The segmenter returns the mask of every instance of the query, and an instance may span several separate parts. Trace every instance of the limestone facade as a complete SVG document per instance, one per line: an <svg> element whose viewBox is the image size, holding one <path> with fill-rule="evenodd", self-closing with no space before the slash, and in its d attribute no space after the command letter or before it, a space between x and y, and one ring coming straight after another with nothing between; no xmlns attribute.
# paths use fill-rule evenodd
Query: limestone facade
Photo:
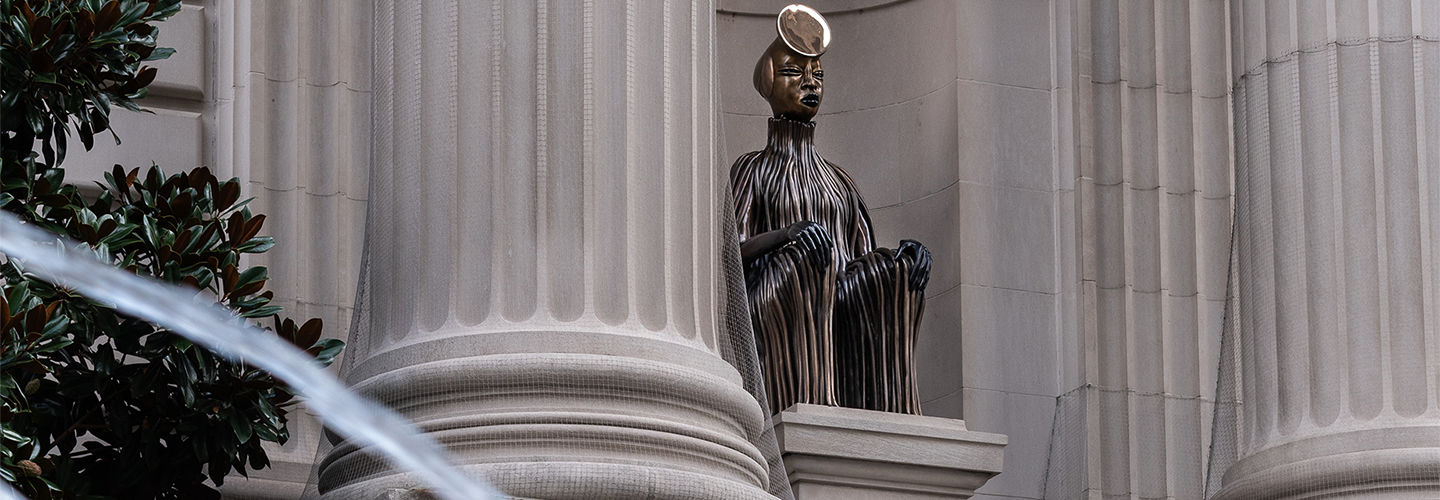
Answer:
<svg viewBox="0 0 1440 500"><path fill-rule="evenodd" d="M881 244L914 237L929 246L936 257L919 351L924 413L967 420L968 429L1005 434L1004 471L978 491L993 498L1196 498L1203 492L1207 471L1218 374L1245 380L1239 482L1250 471L1293 465L1270 459L1309 437L1336 436L1315 450L1335 450L1399 427L1433 440L1440 356L1434 317L1433 169L1436 160L1440 9L1426 1L814 0L837 36L825 59L828 92L817 125L817 148L853 175L869 204ZM645 225L643 217L675 205L621 209L602 194L622 188L627 196L668 192L677 178L646 182L627 174L662 163L684 165L679 182L708 183L738 155L763 145L767 108L749 84L754 60L773 37L773 15L785 1L541 2L554 13L574 13L580 34L548 33L553 57L600 83L593 106L566 92L578 80L559 72L546 84L518 70L493 75L494 47L473 67L445 56L483 49L487 31L469 23L438 38L424 23L493 17L493 8L535 9L536 2L415 2L417 20L383 17L391 2L187 1L182 14L162 27L161 42L181 49L163 68L147 114L116 121L126 143L69 160L72 180L115 163L180 168L202 163L247 180L280 245L265 257L282 302L300 315L323 317L332 334L348 329L362 243L372 154L391 143L389 157L431 163L507 154L495 124L548 133L542 162L578 162L608 171L601 186L524 169L487 171L488 183L465 177L432 209L484 213L509 182L543 182L557 190L594 190L596 205L572 205L542 189L515 203L562 216L541 226L511 225L508 202L488 216L506 238L530 241L539 249L512 266L473 269L490 288L457 288L444 269L416 269L413 286L444 310L414 312L415 332L544 316L546 325L658 325L703 352L704 300L674 287L652 296L564 288L556 279L585 274L588 283L686 282L704 259L702 226L688 242L658 250L630 246L630 239L692 229ZM227 484L228 496L272 498L296 490L311 472L319 426L305 420L270 472ZM628 94L602 83L625 75L676 72L675 61L696 58L678 100ZM1237 363L1229 375L1220 371L1234 213L1243 217L1236 229ZM608 24L612 9L656 9L682 26L712 26L714 33L647 31L651 27ZM641 225L612 245L549 247L547 235L579 232L628 224L633 215ZM657 146L611 137L617 127L696 127ZM465 266L496 243L479 232L459 232L455 253L435 256ZM500 94L500 112L462 114L433 106L432 92L485 108ZM385 36L417 54L383 67L371 49ZM1381 472L1434 454L1435 444L1377 458ZM637 251L668 263L660 275L638 274ZM417 106L386 104L378 91L383 83ZM633 48L620 57L567 35ZM682 220L714 223L689 207ZM676 320L674 303L696 307ZM536 43L536 31L508 35Z"/></svg>

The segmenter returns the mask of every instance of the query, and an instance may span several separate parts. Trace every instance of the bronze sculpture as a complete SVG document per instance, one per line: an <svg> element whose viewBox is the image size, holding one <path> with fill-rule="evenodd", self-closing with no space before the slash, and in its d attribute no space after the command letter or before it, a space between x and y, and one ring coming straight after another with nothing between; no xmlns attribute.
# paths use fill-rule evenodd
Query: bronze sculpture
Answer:
<svg viewBox="0 0 1440 500"><path fill-rule="evenodd" d="M904 239L897 249L876 248L866 204L847 172L822 158L813 148L814 118L823 96L823 73L819 57L829 46L830 31L823 18L810 7L790 5L777 18L777 37L756 65L753 82L757 91L768 100L773 112L766 148L737 158L730 173L751 314L773 411L780 411L796 403L812 403L916 414L920 413L915 377L914 349L930 267L930 252L920 243Z"/></svg>

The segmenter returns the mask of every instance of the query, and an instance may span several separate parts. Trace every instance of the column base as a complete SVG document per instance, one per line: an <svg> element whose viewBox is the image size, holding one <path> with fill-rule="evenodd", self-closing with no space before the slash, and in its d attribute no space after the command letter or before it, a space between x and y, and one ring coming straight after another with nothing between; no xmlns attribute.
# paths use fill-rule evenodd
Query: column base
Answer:
<svg viewBox="0 0 1440 500"><path fill-rule="evenodd" d="M751 441L765 427L758 401L742 388L738 373L716 355L689 346L656 339L591 332L493 332L447 337L390 350L359 363L350 373L356 390L401 412L451 452L461 469L484 478L505 494L528 498L594 500L613 498L765 498L768 475L764 458ZM319 464L318 488L326 498L369 498L419 490L422 485L352 443L338 443Z"/></svg>
<svg viewBox="0 0 1440 500"><path fill-rule="evenodd" d="M545 462L507 463L461 466L462 471L475 477L484 477L497 489L512 497L558 500L638 499L642 498L743 499L774 499L768 493L752 485L719 479L709 475L652 466L578 462L549 461ZM356 482L327 492L321 498L345 500L431 500L437 498L409 474L391 474Z"/></svg>
<svg viewBox="0 0 1440 500"><path fill-rule="evenodd" d="M790 482L798 500L833 499L909 499L968 498L991 478L1001 472L1006 435L969 431L963 420L959 420L805 404L797 404L775 416L775 429Z"/></svg>
<svg viewBox="0 0 1440 500"><path fill-rule="evenodd" d="M1323 435L1275 446L1251 455L1234 464L1225 474L1223 487L1214 499L1301 499L1334 497L1378 499L1440 498L1440 426L1422 426L1369 429Z"/></svg>

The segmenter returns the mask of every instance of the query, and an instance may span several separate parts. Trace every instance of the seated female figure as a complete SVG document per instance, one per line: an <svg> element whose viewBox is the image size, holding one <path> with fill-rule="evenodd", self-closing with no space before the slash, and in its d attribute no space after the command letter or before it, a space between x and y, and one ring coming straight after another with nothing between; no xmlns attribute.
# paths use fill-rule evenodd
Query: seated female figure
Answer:
<svg viewBox="0 0 1440 500"><path fill-rule="evenodd" d="M806 55L787 42L782 12L782 33L762 56L755 69L754 85L773 110L766 149L745 154L733 164L730 174L751 314L773 412L800 402L919 414L915 376L914 351L930 264L929 251L916 241L903 240L897 249L877 248L865 203L848 173L821 157L813 148L814 117L822 100L823 77L818 50Z"/></svg>

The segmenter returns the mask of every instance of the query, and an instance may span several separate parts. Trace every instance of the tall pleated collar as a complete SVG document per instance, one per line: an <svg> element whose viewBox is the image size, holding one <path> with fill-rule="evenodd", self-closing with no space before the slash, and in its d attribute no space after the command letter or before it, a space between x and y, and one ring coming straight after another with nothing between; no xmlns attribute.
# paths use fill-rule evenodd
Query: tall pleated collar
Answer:
<svg viewBox="0 0 1440 500"><path fill-rule="evenodd" d="M769 119L766 151L770 154L785 157L793 157L797 159L808 159L815 155L813 141L815 123L811 121L802 122L783 118L773 118Z"/></svg>

